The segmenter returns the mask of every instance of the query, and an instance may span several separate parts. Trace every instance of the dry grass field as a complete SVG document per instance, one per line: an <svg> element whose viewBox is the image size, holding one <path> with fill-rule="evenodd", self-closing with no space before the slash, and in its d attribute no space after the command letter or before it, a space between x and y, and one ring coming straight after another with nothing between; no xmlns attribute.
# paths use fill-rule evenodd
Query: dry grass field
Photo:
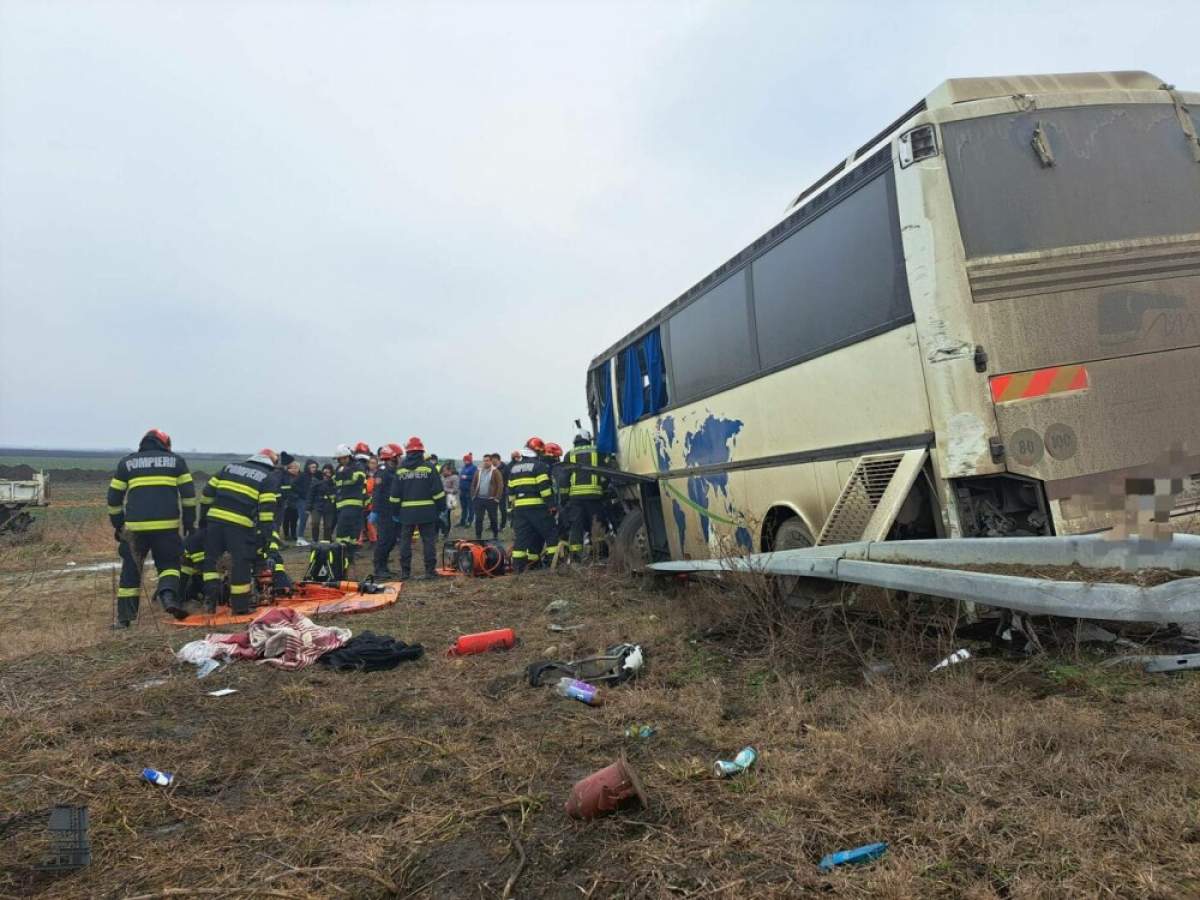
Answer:
<svg viewBox="0 0 1200 900"><path fill-rule="evenodd" d="M1029 660L987 655L931 675L929 666L958 645L930 615L784 612L757 590L674 583L658 588L598 571L501 579L415 582L386 610L335 622L424 644L426 656L386 673L336 674L317 666L293 674L238 661L200 682L171 652L196 634L167 625L147 606L132 632L112 633L112 574L51 575L67 558L83 564L113 551L101 514L73 526L48 520L42 540L5 548L0 562L0 882L2 897L797 897L1192 897L1200 895L1200 698L1197 675L1155 676L1113 666L1069 646ZM622 640L641 642L648 656L642 678L609 691L606 705L593 709L524 684L523 669L535 659L580 657ZM562 806L573 782L624 753L641 774L651 805L585 824L567 819ZM45 855L44 812L57 803L89 806L93 864L77 873L51 876L33 868ZM443 652L457 634L504 626L515 628L521 643L511 651L452 660ZM874 864L822 874L816 864L824 853L875 841L889 841L889 853ZM709 775L710 764L749 743L759 749L759 765L743 776L718 782ZM167 790L138 780L145 765L177 773ZM644 741L622 736L631 723L651 723L659 732ZM546 629L553 622L586 626L563 635ZM887 674L863 675L870 662L894 665ZM563 615L544 612L558 598L571 604ZM224 686L238 692L218 699L205 693Z"/></svg>

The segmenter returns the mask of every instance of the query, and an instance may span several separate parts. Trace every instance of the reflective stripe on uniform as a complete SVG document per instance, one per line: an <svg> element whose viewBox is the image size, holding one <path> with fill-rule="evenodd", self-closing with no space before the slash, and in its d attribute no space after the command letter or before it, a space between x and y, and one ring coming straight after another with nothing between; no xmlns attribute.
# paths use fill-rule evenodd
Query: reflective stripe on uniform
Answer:
<svg viewBox="0 0 1200 900"><path fill-rule="evenodd" d="M131 490L142 487L157 486L176 487L176 478L168 476L137 476L132 478L128 482L128 488Z"/></svg>
<svg viewBox="0 0 1200 900"><path fill-rule="evenodd" d="M181 575L190 577L195 574L197 570L191 566L187 565L181 565Z"/></svg>
<svg viewBox="0 0 1200 900"><path fill-rule="evenodd" d="M114 477L110 482L110 488L117 491L124 491L128 488L127 482Z"/></svg>
<svg viewBox="0 0 1200 900"><path fill-rule="evenodd" d="M231 584L230 589L231 595L237 596L250 593L251 585L247 583L245 584Z"/></svg>
<svg viewBox="0 0 1200 900"><path fill-rule="evenodd" d="M429 500L407 500L400 502L401 508L410 507L431 506L435 505L435 501L431 499Z"/></svg>
<svg viewBox="0 0 1200 900"><path fill-rule="evenodd" d="M185 473L178 476L175 480L177 485L181 485L193 482L193 476L189 473Z"/></svg>
<svg viewBox="0 0 1200 900"><path fill-rule="evenodd" d="M521 550L516 550L514 549L511 553L512 560L525 559L527 555L525 551Z"/></svg>
<svg viewBox="0 0 1200 900"><path fill-rule="evenodd" d="M216 572L203 572L203 582L215 581L220 579L220 574Z"/></svg>
<svg viewBox="0 0 1200 900"><path fill-rule="evenodd" d="M512 505L515 507L540 506L544 506L545 504L544 500L540 497L519 498L514 500Z"/></svg>
<svg viewBox="0 0 1200 900"><path fill-rule="evenodd" d="M258 501L260 494L259 490L231 480L225 480L214 477L208 483L217 490L227 490L232 492L241 494L252 500Z"/></svg>
<svg viewBox="0 0 1200 900"><path fill-rule="evenodd" d="M260 504L275 503L279 501L279 494L271 492L260 492L259 499Z"/></svg>
<svg viewBox="0 0 1200 900"><path fill-rule="evenodd" d="M161 579L167 577L174 577L178 578L180 575L180 569L169 568L167 569L158 570L158 578Z"/></svg>
<svg viewBox="0 0 1200 900"><path fill-rule="evenodd" d="M193 508L197 505L197 501L195 497L191 498L185 498L181 500L181 505L185 508Z"/></svg>
<svg viewBox="0 0 1200 900"><path fill-rule="evenodd" d="M138 597L140 594L140 588L134 587L126 588L125 586L118 589L117 594L118 598L123 598Z"/></svg>
<svg viewBox="0 0 1200 900"><path fill-rule="evenodd" d="M364 501L361 499L344 499L336 502L336 508L339 509L350 506L358 506L360 507L364 505Z"/></svg>
<svg viewBox="0 0 1200 900"><path fill-rule="evenodd" d="M178 528L181 521L177 518L169 520L126 521L126 526L130 531L139 532L145 531L168 530L173 530Z"/></svg>
<svg viewBox="0 0 1200 900"><path fill-rule="evenodd" d="M123 506L107 506L107 512L111 515L119 514L123 512Z"/></svg>
<svg viewBox="0 0 1200 900"><path fill-rule="evenodd" d="M211 519L216 519L249 528L254 527L254 522L248 517L231 511L218 508L214 508L209 511L208 516Z"/></svg>

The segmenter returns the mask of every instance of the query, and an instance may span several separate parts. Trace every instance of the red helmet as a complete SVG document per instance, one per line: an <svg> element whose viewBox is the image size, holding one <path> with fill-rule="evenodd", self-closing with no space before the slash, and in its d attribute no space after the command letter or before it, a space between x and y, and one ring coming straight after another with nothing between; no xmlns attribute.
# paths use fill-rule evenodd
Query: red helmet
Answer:
<svg viewBox="0 0 1200 900"><path fill-rule="evenodd" d="M259 450L256 455L268 458L273 464L277 465L279 461L279 454L271 448L264 448Z"/></svg>
<svg viewBox="0 0 1200 900"><path fill-rule="evenodd" d="M384 461L396 458L398 451L395 445L389 444L381 447L378 456L379 459Z"/></svg>
<svg viewBox="0 0 1200 900"><path fill-rule="evenodd" d="M407 442L404 448L406 452L424 452L425 448L422 441L419 437L413 436Z"/></svg>
<svg viewBox="0 0 1200 900"><path fill-rule="evenodd" d="M393 451L396 456L402 456L405 452L403 446L397 443L390 443L385 446L389 449Z"/></svg>
<svg viewBox="0 0 1200 900"><path fill-rule="evenodd" d="M527 448L537 453L541 453L545 451L546 444L540 437L535 436L528 439L525 445Z"/></svg>
<svg viewBox="0 0 1200 900"><path fill-rule="evenodd" d="M166 449L171 450L171 438L167 433L159 429L151 429L144 435L143 440L147 438L154 438L164 445Z"/></svg>
<svg viewBox="0 0 1200 900"><path fill-rule="evenodd" d="M561 458L563 455L563 448L556 443L550 442L545 444L545 451L546 455L555 458Z"/></svg>
<svg viewBox="0 0 1200 900"><path fill-rule="evenodd" d="M354 447L354 453L359 454L370 455L371 451L370 447L366 442L360 441Z"/></svg>

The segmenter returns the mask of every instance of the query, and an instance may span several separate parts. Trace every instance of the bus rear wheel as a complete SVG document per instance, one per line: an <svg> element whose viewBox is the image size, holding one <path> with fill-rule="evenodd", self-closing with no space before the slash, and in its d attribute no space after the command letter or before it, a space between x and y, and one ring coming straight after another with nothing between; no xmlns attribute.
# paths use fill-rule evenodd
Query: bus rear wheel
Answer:
<svg viewBox="0 0 1200 900"><path fill-rule="evenodd" d="M643 511L636 509L626 514L618 527L614 538L611 556L612 565L619 571L628 573L644 571L651 561L650 548Z"/></svg>
<svg viewBox="0 0 1200 900"><path fill-rule="evenodd" d="M781 575L774 578L776 594L785 605L795 608L809 608L828 599L837 582L798 576L787 576ZM809 530L799 517L791 517L783 521L777 526L771 545L773 550L780 551L812 547L816 544Z"/></svg>

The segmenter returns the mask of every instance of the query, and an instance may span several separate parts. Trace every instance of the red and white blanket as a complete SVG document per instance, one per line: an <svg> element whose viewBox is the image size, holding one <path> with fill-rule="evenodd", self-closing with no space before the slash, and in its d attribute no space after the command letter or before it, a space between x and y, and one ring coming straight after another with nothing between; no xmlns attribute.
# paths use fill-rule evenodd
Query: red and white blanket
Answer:
<svg viewBox="0 0 1200 900"><path fill-rule="evenodd" d="M249 659L288 670L297 670L309 666L325 653L342 647L353 635L347 628L319 626L303 615L288 607L274 607L249 624L246 632L234 634L213 633L206 636L204 643L212 646L211 658Z"/></svg>

